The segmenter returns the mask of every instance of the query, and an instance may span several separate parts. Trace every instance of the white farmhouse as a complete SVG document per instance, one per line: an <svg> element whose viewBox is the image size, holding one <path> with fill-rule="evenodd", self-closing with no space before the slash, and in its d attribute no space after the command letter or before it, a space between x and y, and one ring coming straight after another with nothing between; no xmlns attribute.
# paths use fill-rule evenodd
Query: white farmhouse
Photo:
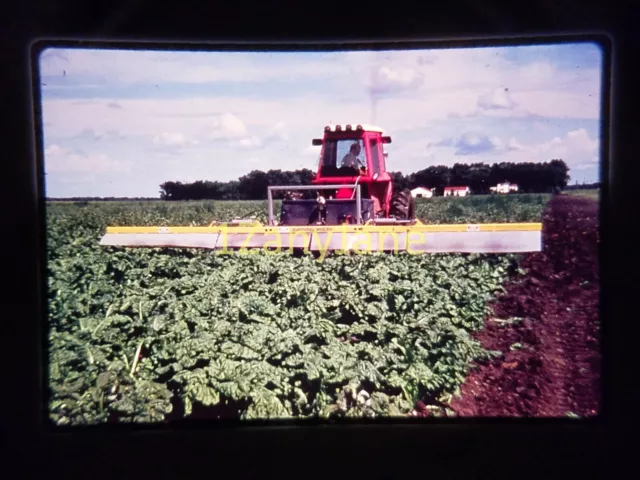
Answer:
<svg viewBox="0 0 640 480"><path fill-rule="evenodd" d="M518 190L518 185L509 183L510 182L505 182L507 183L503 183L499 184L494 187L490 187L491 192L494 193L507 194L513 192L517 192Z"/></svg>
<svg viewBox="0 0 640 480"><path fill-rule="evenodd" d="M444 196L465 196L470 195L470 188L467 186L455 186L451 187L445 187L444 192Z"/></svg>
<svg viewBox="0 0 640 480"><path fill-rule="evenodd" d="M415 198L423 197L426 198L430 198L434 195L435 189L436 188L432 188L418 187L411 190L412 197Z"/></svg>

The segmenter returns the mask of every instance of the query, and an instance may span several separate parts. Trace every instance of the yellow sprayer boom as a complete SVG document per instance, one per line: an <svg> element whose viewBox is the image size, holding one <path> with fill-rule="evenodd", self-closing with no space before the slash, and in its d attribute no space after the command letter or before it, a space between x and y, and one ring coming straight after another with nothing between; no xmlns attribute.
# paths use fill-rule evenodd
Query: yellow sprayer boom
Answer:
<svg viewBox="0 0 640 480"><path fill-rule="evenodd" d="M319 226L265 226L258 222L242 221L199 227L108 227L100 243L106 246L147 247L200 248L224 251L251 249L261 249L278 252L291 251L298 249L315 252L338 251L360 253L379 252L440 253L512 253L541 251L541 224L533 223L434 225L427 225L417 221L404 224L388 224L373 222L361 225Z"/></svg>

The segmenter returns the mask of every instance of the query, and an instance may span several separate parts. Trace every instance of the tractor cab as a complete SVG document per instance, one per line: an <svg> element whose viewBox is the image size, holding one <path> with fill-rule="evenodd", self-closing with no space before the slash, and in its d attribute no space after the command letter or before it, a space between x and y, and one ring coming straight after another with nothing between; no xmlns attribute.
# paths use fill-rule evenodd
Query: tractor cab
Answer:
<svg viewBox="0 0 640 480"><path fill-rule="evenodd" d="M390 187L392 179L386 168L385 156L383 146L391 142L391 137L382 135L383 129L375 126L359 124L355 125L329 125L325 127L323 139L313 139L312 144L322 147L317 172L311 183L318 185L339 184L361 184L363 198L372 200L374 204L374 212L388 214L388 203L391 192ZM327 194L336 199L351 199L355 197L353 188L344 188Z"/></svg>
<svg viewBox="0 0 640 480"><path fill-rule="evenodd" d="M383 135L383 129L372 125L355 124L326 125L323 138L312 139L312 145L321 147L317 170L311 182L313 186L318 186L318 198L314 200L301 200L285 199L282 204L280 225L304 225L313 224L338 225L344 223L360 223L383 218L389 218L392 201L393 187L392 178L386 168L386 156L382 145L391 143L391 138ZM357 191L355 187L360 187L360 206L357 200Z"/></svg>

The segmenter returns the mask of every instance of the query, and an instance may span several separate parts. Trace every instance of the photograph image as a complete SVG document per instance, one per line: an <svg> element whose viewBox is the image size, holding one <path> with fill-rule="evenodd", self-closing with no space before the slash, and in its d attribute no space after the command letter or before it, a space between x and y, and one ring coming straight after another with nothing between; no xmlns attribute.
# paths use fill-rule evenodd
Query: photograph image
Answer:
<svg viewBox="0 0 640 480"><path fill-rule="evenodd" d="M605 112L605 52L596 42L578 42L356 49L256 50L172 47L41 45L34 68L46 244L45 417L53 427L113 424L196 424L203 421L315 421L396 419L416 423L461 418L587 418L601 414L600 211Z"/></svg>

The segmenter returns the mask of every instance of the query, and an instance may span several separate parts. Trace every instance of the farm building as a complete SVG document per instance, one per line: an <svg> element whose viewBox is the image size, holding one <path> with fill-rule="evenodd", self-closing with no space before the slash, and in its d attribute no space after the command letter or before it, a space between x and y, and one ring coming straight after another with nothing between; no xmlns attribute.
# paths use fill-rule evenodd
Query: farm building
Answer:
<svg viewBox="0 0 640 480"><path fill-rule="evenodd" d="M412 197L416 198L419 197L429 198L433 196L436 188L432 188L418 187L411 190Z"/></svg>
<svg viewBox="0 0 640 480"><path fill-rule="evenodd" d="M468 186L456 186L452 187L445 187L444 192L444 196L466 196L471 194L470 190Z"/></svg>
<svg viewBox="0 0 640 480"><path fill-rule="evenodd" d="M505 182L507 183L501 183L494 187L490 187L490 191L493 193L497 193L506 194L513 192L517 192L518 190L518 185Z"/></svg>

